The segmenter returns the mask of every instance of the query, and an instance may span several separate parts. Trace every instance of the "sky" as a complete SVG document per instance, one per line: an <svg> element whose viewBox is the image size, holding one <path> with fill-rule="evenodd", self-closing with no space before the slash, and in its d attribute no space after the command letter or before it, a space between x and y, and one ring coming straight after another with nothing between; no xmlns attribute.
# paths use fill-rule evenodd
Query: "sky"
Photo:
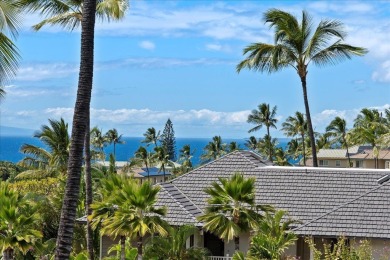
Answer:
<svg viewBox="0 0 390 260"><path fill-rule="evenodd" d="M191 137L210 138L215 135L220 135L224 138L246 138L250 136L248 130L254 126L246 122L248 116L261 102L277 107L278 129L271 129L271 135L282 138L281 123L297 111L304 112L302 90L299 78L295 71L291 68L272 74L249 71L236 72L236 66L244 57L241 50L253 42L273 43L273 32L262 19L263 13L273 7L290 12L299 17L304 9L311 15L314 27L323 19L336 19L342 22L347 33L346 43L367 48L370 52L363 57L355 57L337 64L319 68L310 63L307 80L309 103L315 131L322 132L334 117L340 116L346 119L349 127L353 126L353 120L362 108L367 107L383 110L390 107L390 1L200 1L162 1L133 0L124 19L118 22L97 22L95 40L95 64L91 111L91 124L105 131L115 128L125 136L141 136L150 126L162 130L168 118L172 120L176 137ZM80 52L80 30L68 31L60 27L44 27L37 33L30 28L43 18L36 14L25 14L16 42L22 57L17 75L5 88L7 95L0 105L0 126L16 127L37 130L50 119L58 119L62 117L71 125L77 87ZM265 128L253 134L259 137L265 135Z"/></svg>

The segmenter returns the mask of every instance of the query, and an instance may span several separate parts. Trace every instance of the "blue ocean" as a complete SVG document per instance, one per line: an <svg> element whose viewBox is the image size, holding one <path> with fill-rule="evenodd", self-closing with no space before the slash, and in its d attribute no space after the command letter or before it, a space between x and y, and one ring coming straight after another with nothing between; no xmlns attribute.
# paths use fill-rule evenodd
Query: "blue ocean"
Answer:
<svg viewBox="0 0 390 260"><path fill-rule="evenodd" d="M30 144L42 147L45 147L38 138L30 137L23 137L19 136L15 137L9 136L0 136L0 161L10 161L16 163L24 158L24 154L20 153L20 147L24 144ZM200 157L203 152L204 147L211 141L211 138L176 138L176 152L179 156L179 151L184 145L189 144L194 154L192 159L193 165L198 165L200 162ZM116 144L116 155L117 161L126 161L133 156L135 151L141 146L146 144L141 143L142 137L123 137L124 144ZM245 145L246 139L222 139L224 143L229 143L233 141L238 142L240 149L246 149ZM284 149L290 139L280 138L278 146ZM107 155L113 152L113 145L110 145L105 148L105 152Z"/></svg>

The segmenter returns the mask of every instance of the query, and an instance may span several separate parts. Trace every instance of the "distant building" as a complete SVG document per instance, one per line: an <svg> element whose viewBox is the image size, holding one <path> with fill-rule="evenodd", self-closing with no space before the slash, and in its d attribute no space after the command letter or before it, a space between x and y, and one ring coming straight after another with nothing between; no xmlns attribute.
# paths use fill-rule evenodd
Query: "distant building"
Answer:
<svg viewBox="0 0 390 260"><path fill-rule="evenodd" d="M161 183L170 180L174 176L169 170L165 170L165 177L163 171L156 167L151 167L147 169L145 168L140 168L133 170L133 174L134 178L140 179L141 183L148 180L153 184Z"/></svg>
<svg viewBox="0 0 390 260"><path fill-rule="evenodd" d="M351 163L351 167L356 168L386 169L390 169L390 148L378 149L378 153L377 157L372 146L364 145L356 145L358 146L353 146L348 149ZM346 149L320 149L317 155L318 163L319 167L344 168L348 168L348 155ZM311 158L306 161L306 166L313 166L312 160Z"/></svg>

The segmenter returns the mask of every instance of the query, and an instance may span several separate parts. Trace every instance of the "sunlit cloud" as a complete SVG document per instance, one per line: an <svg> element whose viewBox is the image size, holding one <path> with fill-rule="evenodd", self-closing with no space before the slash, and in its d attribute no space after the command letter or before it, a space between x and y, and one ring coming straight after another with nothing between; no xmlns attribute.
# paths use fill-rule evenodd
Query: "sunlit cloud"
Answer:
<svg viewBox="0 0 390 260"><path fill-rule="evenodd" d="M154 50L156 46L155 45L153 42L149 41L143 41L139 43L139 46L144 49L149 50Z"/></svg>

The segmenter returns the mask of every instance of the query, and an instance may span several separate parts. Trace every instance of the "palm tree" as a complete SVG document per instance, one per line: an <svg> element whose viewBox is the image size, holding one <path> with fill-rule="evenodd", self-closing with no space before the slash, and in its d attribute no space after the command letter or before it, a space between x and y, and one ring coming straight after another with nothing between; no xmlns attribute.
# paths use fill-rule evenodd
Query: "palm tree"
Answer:
<svg viewBox="0 0 390 260"><path fill-rule="evenodd" d="M222 139L221 136L215 136L211 139L213 140L207 144L204 149L204 153L201 155L201 159L204 161L208 161L217 159L226 154L226 144L224 143L222 143Z"/></svg>
<svg viewBox="0 0 390 260"><path fill-rule="evenodd" d="M96 149L98 150L98 157L103 161L105 160L104 147L106 147L107 143L107 141L106 137L102 134L102 130L95 126L90 132L90 137L92 146Z"/></svg>
<svg viewBox="0 0 390 260"><path fill-rule="evenodd" d="M247 232L258 228L259 222L262 218L262 212L270 210L270 206L265 206L257 205L255 201L255 178L245 178L241 173L235 173L229 179L219 178L219 182L213 182L209 188L205 189L205 192L210 196L208 200L207 199L208 205L205 210L205 214L198 217L198 220L204 223L204 229L214 233L222 239L226 241L229 241L243 232Z"/></svg>
<svg viewBox="0 0 390 260"><path fill-rule="evenodd" d="M59 121L57 120L49 119L49 125L42 125L41 130L34 133L34 137L39 138L48 149L28 144L22 144L20 151L28 156L23 159L19 164L26 166L32 166L38 169L42 169L51 172L57 169L60 173L65 174L69 156L69 152L70 140L68 130L68 125L62 117Z"/></svg>
<svg viewBox="0 0 390 260"><path fill-rule="evenodd" d="M41 232L37 229L36 225L39 218L38 214L36 212L37 208L36 205L32 205L31 201L11 190L7 182L0 182L0 248L3 255L3 260L9 260L14 259L14 251L20 251L24 254L34 246L42 236Z"/></svg>
<svg viewBox="0 0 390 260"><path fill-rule="evenodd" d="M122 140L121 141L122 135L119 135L117 130L114 128L109 130L108 130L105 136L106 139L109 144L113 144L114 146L114 157L116 160L116 144L122 144L126 143Z"/></svg>
<svg viewBox="0 0 390 260"><path fill-rule="evenodd" d="M203 248L197 248L193 247L189 248L186 248L186 242L188 238L192 235L198 230L195 226L191 225L183 225L185 226L173 227L169 227L168 232L169 236L165 237L156 236L152 237L145 249L145 259L172 260L203 260L207 254L207 251Z"/></svg>
<svg viewBox="0 0 390 260"><path fill-rule="evenodd" d="M158 146L154 148L155 154L154 153L154 158L160 165L160 167L159 172L163 171L163 176L165 182L166 179L166 168L164 168L168 165L173 165L173 164L169 159L169 155L164 147L162 147Z"/></svg>
<svg viewBox="0 0 390 260"><path fill-rule="evenodd" d="M299 141L296 139L292 139L288 142L287 147L287 153L292 159L297 160L300 156L302 153L302 151L300 147Z"/></svg>
<svg viewBox="0 0 390 260"><path fill-rule="evenodd" d="M372 109L364 108L357 117L354 122L354 127L350 133L352 142L356 144L364 144L369 143L373 148L375 159L375 168L377 168L377 164L379 152L378 142L379 144L382 136L387 133L386 125L385 120L377 109Z"/></svg>
<svg viewBox="0 0 390 260"><path fill-rule="evenodd" d="M280 166L288 166L292 165L288 162L286 151L281 148L280 147L275 150L275 157L274 164Z"/></svg>
<svg viewBox="0 0 390 260"><path fill-rule="evenodd" d="M184 173L185 173L191 170L193 167L191 160L195 151L191 151L191 148L189 144L185 145L180 150L179 160L182 164L183 170L184 168Z"/></svg>
<svg viewBox="0 0 390 260"><path fill-rule="evenodd" d="M148 176L148 182L150 177L149 174L149 167L154 160L152 159L154 159L151 153L146 150L147 149L141 146L135 153L134 155L135 159L136 159L140 161L145 165Z"/></svg>
<svg viewBox="0 0 390 260"><path fill-rule="evenodd" d="M61 223L57 240L56 254L56 258L69 258L72 241L73 225L75 219L75 213L79 191L80 179L79 173L82 165L82 158L84 139L89 137L89 126L85 126L90 117L90 103L91 97L93 76L94 44L94 34L95 20L96 16L102 20L121 19L128 7L128 0L86 0L80 1L66 0L62 1L50 0L45 1L31 0L20 0L17 2L28 11L39 12L47 18L33 27L36 31L45 25L60 25L68 29L72 30L81 25L81 57L78 89L74 111L72 135L72 144L70 150L70 156L68 168L68 180L66 192L64 199L64 206L62 210ZM88 245L89 256L93 259L93 254L92 247Z"/></svg>
<svg viewBox="0 0 390 260"><path fill-rule="evenodd" d="M274 213L275 214L266 213L264 219L261 223L256 235L252 239L249 251L248 252L248 256L254 259L280 259L280 258L284 252L289 246L293 245L297 238L295 234L290 231L290 225L297 222L291 219L292 218L287 218L285 211L279 210Z"/></svg>
<svg viewBox="0 0 390 260"><path fill-rule="evenodd" d="M266 155L274 154L274 152L278 143L276 138L270 138L272 137L266 134L264 137L265 138L260 138L258 142L257 147L258 152L264 156L265 159L268 156ZM271 160L270 162L272 162L272 157Z"/></svg>
<svg viewBox="0 0 390 260"><path fill-rule="evenodd" d="M305 135L307 131L307 121L305 120L305 116L301 113L297 111L295 114L295 117L289 116L286 120L282 125L282 130L285 132L286 136L293 137L299 135L301 136L302 152L303 160L305 167L306 165L306 161L305 140ZM314 156L313 159L314 160ZM314 165L314 161L313 162Z"/></svg>
<svg viewBox="0 0 390 260"><path fill-rule="evenodd" d="M289 13L276 9L270 9L264 15L263 20L275 29L275 44L259 43L254 43L248 46L243 50L243 54L249 54L246 58L236 66L238 72L245 68L262 72L273 73L281 70L287 67L293 67L300 77L303 93L308 131L311 143L315 144L314 132L313 130L307 94L307 82L308 66L311 62L318 66L323 66L327 64L334 64L345 59L350 59L353 55L361 56L368 52L366 49L349 45L343 42L346 35L341 22L334 20L322 20L315 29L313 26L312 20L306 11L302 11L302 16L301 21ZM316 151L315 145L312 145L313 166L318 167Z"/></svg>
<svg viewBox="0 0 390 260"><path fill-rule="evenodd" d="M21 19L19 7L15 1L4 0L0 0L0 61L0 100L4 97L5 91L3 85L11 79L16 73L20 57L16 46L11 39L16 39L18 33L17 32Z"/></svg>
<svg viewBox="0 0 390 260"><path fill-rule="evenodd" d="M251 114L248 117L247 122L250 123L257 125L248 131L249 133L260 130L263 126L265 126L267 130L267 135L270 136L270 129L271 127L276 129L276 124L278 120L275 118L276 114L277 107L275 105L271 110L269 104L263 103L259 105L258 106L258 110L252 110ZM269 149L269 153L268 157L269 161L272 161L272 150L270 146Z"/></svg>
<svg viewBox="0 0 390 260"><path fill-rule="evenodd" d="M255 136L250 136L250 138L246 141L245 146L249 149L255 151L258 149L258 141Z"/></svg>
<svg viewBox="0 0 390 260"><path fill-rule="evenodd" d="M333 119L327 127L326 130L330 135L331 136L333 136L335 141L339 143L340 143L343 148L346 148L348 159L348 163L350 167L351 164L350 157L348 149L347 136L347 130L346 123L345 119L343 119L337 116L335 119Z"/></svg>
<svg viewBox="0 0 390 260"><path fill-rule="evenodd" d="M160 189L160 186L152 186L148 181L140 184L128 178L123 184L120 190L111 195L111 199L107 202L118 206L111 217L103 218L101 224L103 233L111 235L115 237L119 235L137 239L137 246L139 259L142 259L142 255L143 237L148 234L158 234L164 236L168 235L167 229L168 224L160 218L166 214L166 207L158 208L154 206L157 201L157 195Z"/></svg>
<svg viewBox="0 0 390 260"><path fill-rule="evenodd" d="M147 144L148 147L152 142L157 148L157 143L160 139L160 131L156 132L156 129L153 127L149 128L148 127L147 131L143 134L145 138L145 139L140 142L145 143Z"/></svg>

